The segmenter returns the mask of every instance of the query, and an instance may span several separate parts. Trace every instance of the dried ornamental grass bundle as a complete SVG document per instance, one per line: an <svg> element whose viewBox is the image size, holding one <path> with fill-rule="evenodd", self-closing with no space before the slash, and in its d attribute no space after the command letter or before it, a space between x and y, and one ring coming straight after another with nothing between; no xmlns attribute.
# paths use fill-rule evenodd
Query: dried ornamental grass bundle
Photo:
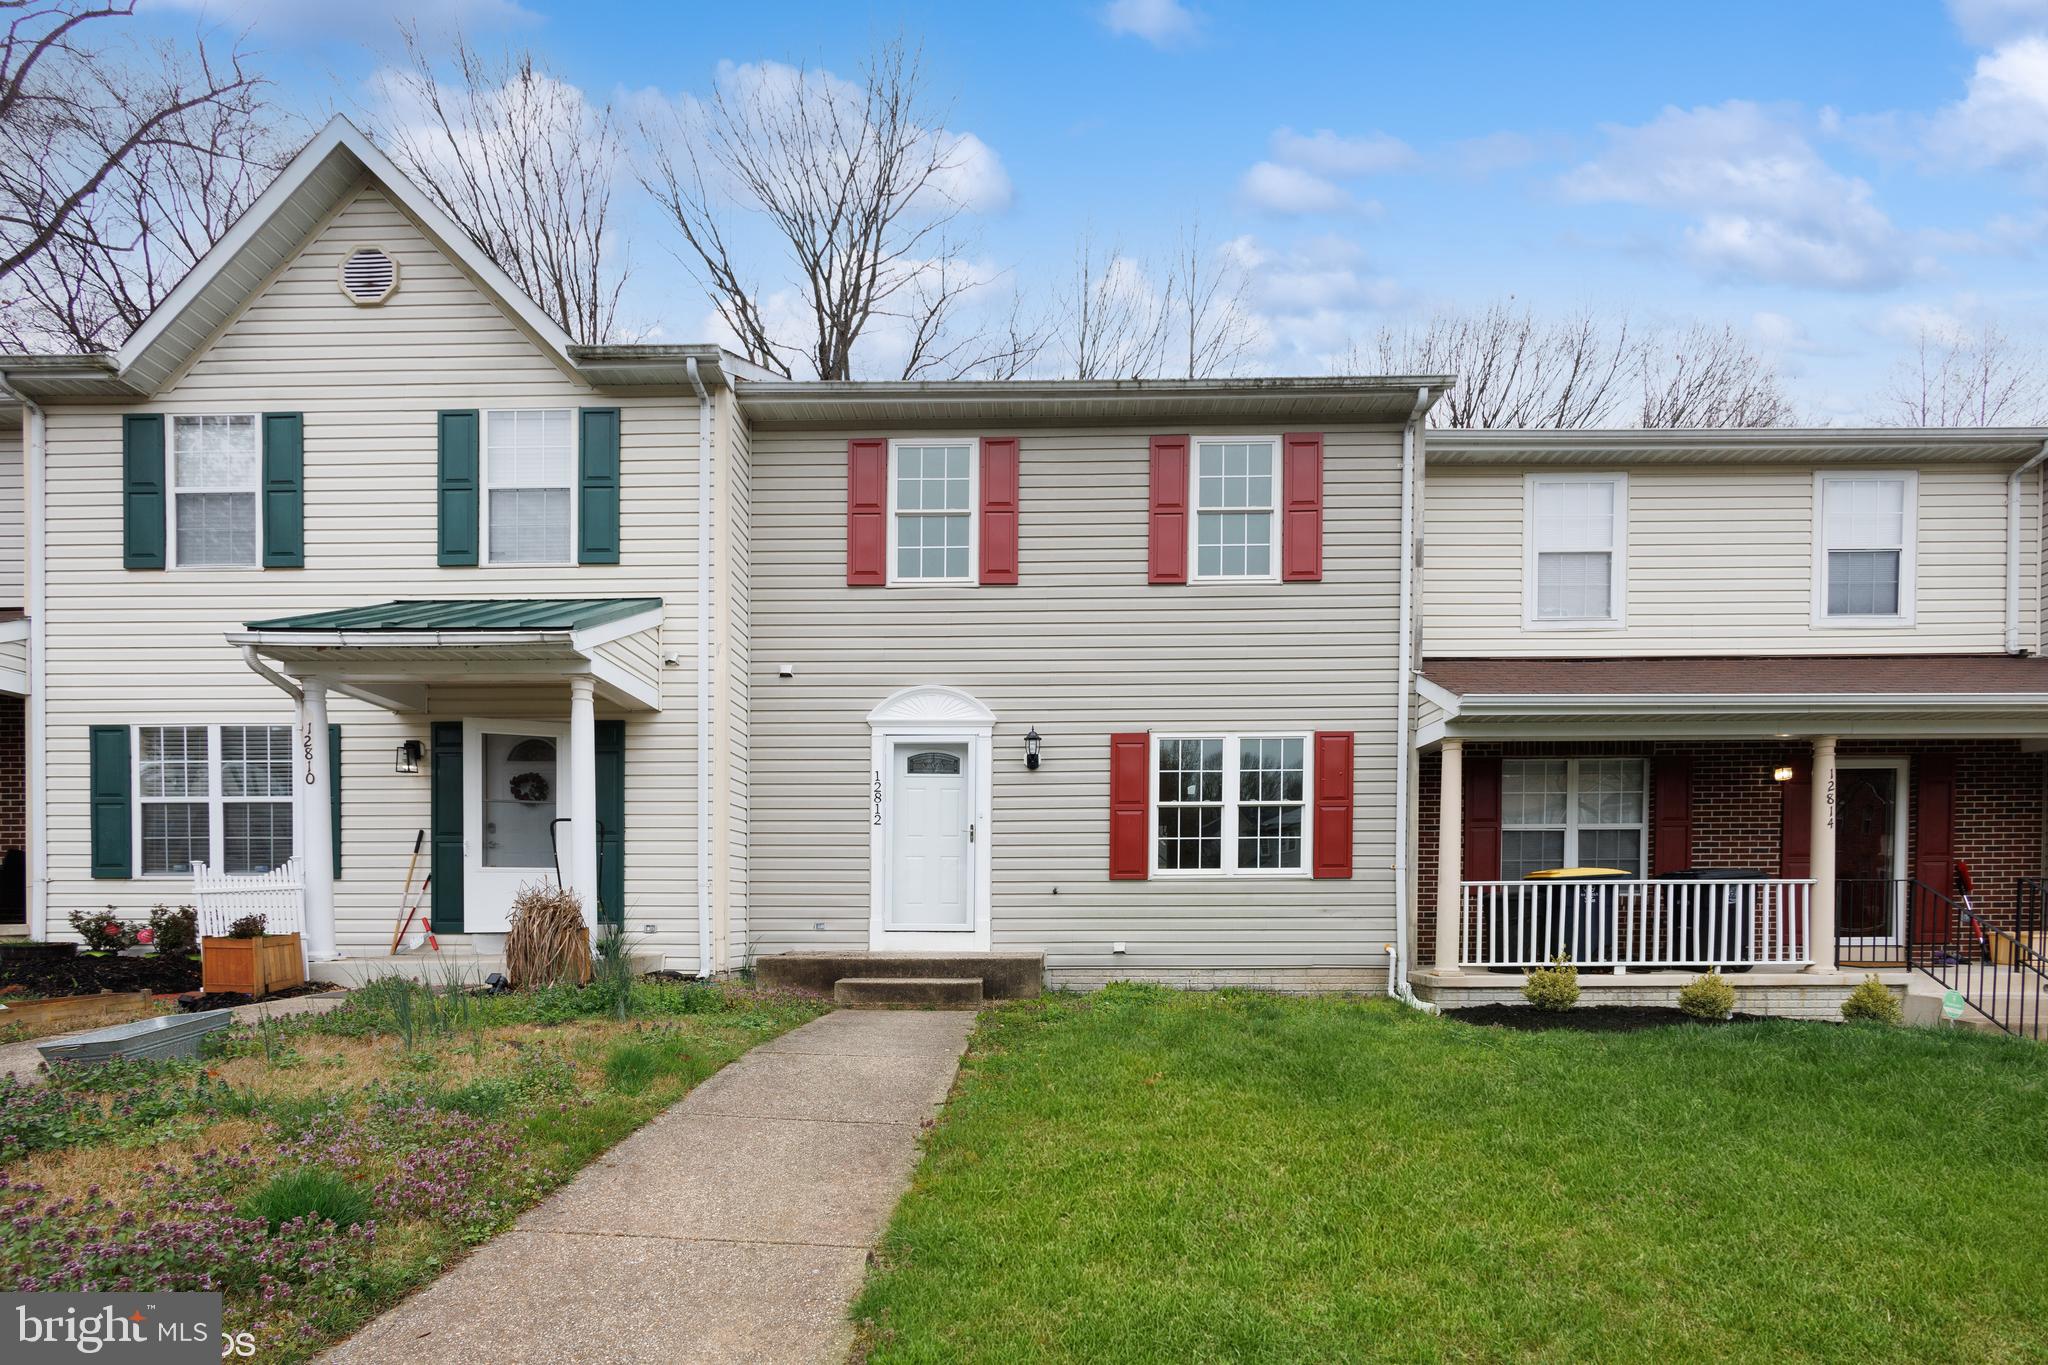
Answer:
<svg viewBox="0 0 2048 1365"><path fill-rule="evenodd" d="M569 982L577 984L588 983L591 975L590 947L579 896L563 888L537 883L522 886L515 895L505 951L507 974L515 988Z"/></svg>

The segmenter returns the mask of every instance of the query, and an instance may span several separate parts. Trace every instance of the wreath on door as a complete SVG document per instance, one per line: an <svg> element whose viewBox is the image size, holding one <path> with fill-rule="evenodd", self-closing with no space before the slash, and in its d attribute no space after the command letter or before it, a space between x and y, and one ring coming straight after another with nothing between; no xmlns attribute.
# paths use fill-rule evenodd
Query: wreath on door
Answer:
<svg viewBox="0 0 2048 1365"><path fill-rule="evenodd" d="M523 803L536 804L547 801L551 793L551 786L546 776L538 772L525 772L514 775L509 782L509 790L514 799Z"/></svg>

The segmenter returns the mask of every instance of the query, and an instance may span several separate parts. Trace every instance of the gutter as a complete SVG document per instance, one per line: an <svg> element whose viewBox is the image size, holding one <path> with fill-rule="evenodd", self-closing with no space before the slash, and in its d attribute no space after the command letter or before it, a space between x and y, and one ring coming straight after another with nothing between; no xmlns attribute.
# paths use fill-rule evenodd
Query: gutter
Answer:
<svg viewBox="0 0 2048 1365"><path fill-rule="evenodd" d="M711 427L711 399L701 377L696 356L685 359L687 375L698 399L697 504L696 665L697 758L696 769L696 870L698 925L698 977L707 978L713 975L712 940L711 798L714 749L712 730L712 647L711 630L713 477Z"/></svg>
<svg viewBox="0 0 2048 1365"><path fill-rule="evenodd" d="M1419 495L1424 455L1419 437L1420 425L1430 405L1430 388L1426 384L1418 388L1416 402L1402 432L1402 468L1398 630L1398 670L1394 872L1396 942L1386 948L1389 958L1388 996L1425 1013L1438 1013L1437 1006L1416 998L1405 974L1410 952L1410 921L1415 899L1411 893L1409 847L1413 785L1411 775L1416 759L1411 727L1411 697L1419 674L1414 657L1414 603L1419 547L1416 525L1421 510Z"/></svg>
<svg viewBox="0 0 2048 1365"><path fill-rule="evenodd" d="M27 769L25 791L27 821L26 844L29 931L32 940L48 939L48 835L46 703L47 685L47 574L46 414L38 404L11 386L7 374L0 374L0 393L19 401L23 411L23 435L25 515L25 579L24 610L28 620L27 696L24 709Z"/></svg>
<svg viewBox="0 0 2048 1365"><path fill-rule="evenodd" d="M2022 648L2020 626L2021 610L2022 515L2020 499L2024 476L2048 458L2048 441L2044 441L2040 450L2014 469L2008 477L2006 493L2006 556L2007 566L2005 640L2005 652L2009 655L2021 655L2027 652Z"/></svg>

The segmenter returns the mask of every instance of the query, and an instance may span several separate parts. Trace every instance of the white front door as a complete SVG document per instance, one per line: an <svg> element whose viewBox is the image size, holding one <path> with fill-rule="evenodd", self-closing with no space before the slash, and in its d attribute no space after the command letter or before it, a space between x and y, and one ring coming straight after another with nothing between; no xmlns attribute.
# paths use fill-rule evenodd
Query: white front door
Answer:
<svg viewBox="0 0 2048 1365"><path fill-rule="evenodd" d="M975 927L974 806L969 796L969 745L902 740L892 745L892 813L884 929L893 932L972 932Z"/></svg>
<svg viewBox="0 0 2048 1365"><path fill-rule="evenodd" d="M464 932L501 933L508 929L513 896L521 886L537 882L555 884L558 847L565 858L568 834L555 822L570 813L567 725L535 721L471 721L464 724L465 818Z"/></svg>

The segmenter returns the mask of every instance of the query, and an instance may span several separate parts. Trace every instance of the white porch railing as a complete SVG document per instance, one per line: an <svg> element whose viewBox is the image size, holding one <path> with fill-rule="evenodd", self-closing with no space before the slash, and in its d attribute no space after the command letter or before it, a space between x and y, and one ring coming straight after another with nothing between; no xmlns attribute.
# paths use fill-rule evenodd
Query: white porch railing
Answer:
<svg viewBox="0 0 2048 1365"><path fill-rule="evenodd" d="M212 870L204 863L193 864L193 878L200 933L204 936L225 937L232 922L256 913L265 918L265 932L273 935L304 931L303 886L300 861L294 857L276 869L261 874L231 875Z"/></svg>
<svg viewBox="0 0 2048 1365"><path fill-rule="evenodd" d="M1579 967L1610 967L1616 970L1724 966L1803 966L1813 961L1810 942L1811 880L1801 879L1666 881L1647 880L1463 882L1459 923L1461 965L1479 967L1525 968L1544 965L1563 952Z"/></svg>

